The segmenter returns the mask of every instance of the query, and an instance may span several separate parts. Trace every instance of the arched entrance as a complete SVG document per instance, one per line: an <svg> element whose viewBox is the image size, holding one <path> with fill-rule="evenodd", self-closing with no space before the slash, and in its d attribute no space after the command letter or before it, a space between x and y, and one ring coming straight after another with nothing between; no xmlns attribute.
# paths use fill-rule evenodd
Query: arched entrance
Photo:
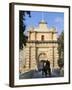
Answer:
<svg viewBox="0 0 72 90"><path fill-rule="evenodd" d="M38 57L38 70L42 70L42 69L44 65L47 60L47 56L46 53L40 53Z"/></svg>

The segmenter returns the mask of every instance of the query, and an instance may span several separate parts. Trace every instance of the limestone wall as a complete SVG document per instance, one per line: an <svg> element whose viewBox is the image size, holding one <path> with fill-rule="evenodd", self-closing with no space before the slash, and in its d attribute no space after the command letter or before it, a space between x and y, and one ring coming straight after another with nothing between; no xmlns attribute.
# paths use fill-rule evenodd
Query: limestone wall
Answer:
<svg viewBox="0 0 72 90"><path fill-rule="evenodd" d="M45 53L46 54L46 57L45 58L43 58L44 60L49 60L50 61L50 66L51 66L51 68L58 68L57 60L58 60L58 52L57 52L57 48L37 48L37 58L41 53ZM42 59L42 58L41 58ZM54 61L54 62L53 61ZM54 64L54 65L53 64Z"/></svg>
<svg viewBox="0 0 72 90"><path fill-rule="evenodd" d="M37 33L36 36L36 40L41 41L41 36L44 35L44 41L52 40L52 33Z"/></svg>
<svg viewBox="0 0 72 90"><path fill-rule="evenodd" d="M30 32L29 35L30 33L29 38L29 40L34 40L41 41L41 36L44 35L44 41L57 40L57 34L55 33L50 32L46 32L42 33L43 32Z"/></svg>
<svg viewBox="0 0 72 90"><path fill-rule="evenodd" d="M19 61L20 63L19 64L20 68L19 69L21 73L23 73L30 70L35 69L37 69L37 66L39 61L37 60L40 60L39 56L41 53L45 53L47 55L43 58L46 60L48 59L50 62L51 69L52 68L58 68L57 62L58 58L58 52L57 47L58 49L57 37L57 33L55 29L55 28L48 29L50 28L48 28L46 23L43 21L39 23L39 27L35 28L31 28L29 32L28 41L30 42L27 42L26 47L24 47L22 51L21 50L19 54L20 56ZM44 36L44 41L48 41L46 42L40 42L43 40L41 38L43 34ZM39 42L35 42L35 43L31 41L41 41Z"/></svg>

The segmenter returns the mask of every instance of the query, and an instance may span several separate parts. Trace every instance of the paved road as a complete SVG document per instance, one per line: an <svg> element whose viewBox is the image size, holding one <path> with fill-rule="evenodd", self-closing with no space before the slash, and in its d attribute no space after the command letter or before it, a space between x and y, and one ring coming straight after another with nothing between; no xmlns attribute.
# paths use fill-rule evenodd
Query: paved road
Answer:
<svg viewBox="0 0 72 90"><path fill-rule="evenodd" d="M41 71L32 70L30 71L19 75L21 76L18 78L23 79L36 78L46 78L44 74L43 76ZM60 74L60 70L58 69L56 69L52 71L51 76L52 77L57 77L64 76ZM47 78L50 78L48 75Z"/></svg>

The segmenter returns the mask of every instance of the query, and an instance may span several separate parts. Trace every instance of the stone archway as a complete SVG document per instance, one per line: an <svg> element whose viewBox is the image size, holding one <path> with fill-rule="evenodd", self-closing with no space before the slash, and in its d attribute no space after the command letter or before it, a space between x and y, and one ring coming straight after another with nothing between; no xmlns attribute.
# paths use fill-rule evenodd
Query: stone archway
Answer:
<svg viewBox="0 0 72 90"><path fill-rule="evenodd" d="M43 65L46 61L47 60L47 56L46 53L40 53L38 56L38 68L39 70L42 69Z"/></svg>

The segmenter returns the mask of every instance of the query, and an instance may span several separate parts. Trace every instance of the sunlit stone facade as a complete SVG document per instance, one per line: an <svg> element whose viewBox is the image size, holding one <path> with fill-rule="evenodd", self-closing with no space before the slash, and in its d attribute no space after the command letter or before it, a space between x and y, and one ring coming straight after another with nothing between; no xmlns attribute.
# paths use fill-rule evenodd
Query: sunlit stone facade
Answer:
<svg viewBox="0 0 72 90"><path fill-rule="evenodd" d="M50 61L50 65L51 69L56 68L58 68L57 62L58 58L58 52L57 48L58 48L57 36L57 32L55 28L54 27L50 28L48 28L47 23L45 21L41 21L38 26L39 27L34 28L34 27L29 28L28 33L28 40L26 46L24 46L23 50L20 51L20 72L22 72L22 73L30 70L37 69L38 69L39 65L39 62L42 60L48 60Z"/></svg>

